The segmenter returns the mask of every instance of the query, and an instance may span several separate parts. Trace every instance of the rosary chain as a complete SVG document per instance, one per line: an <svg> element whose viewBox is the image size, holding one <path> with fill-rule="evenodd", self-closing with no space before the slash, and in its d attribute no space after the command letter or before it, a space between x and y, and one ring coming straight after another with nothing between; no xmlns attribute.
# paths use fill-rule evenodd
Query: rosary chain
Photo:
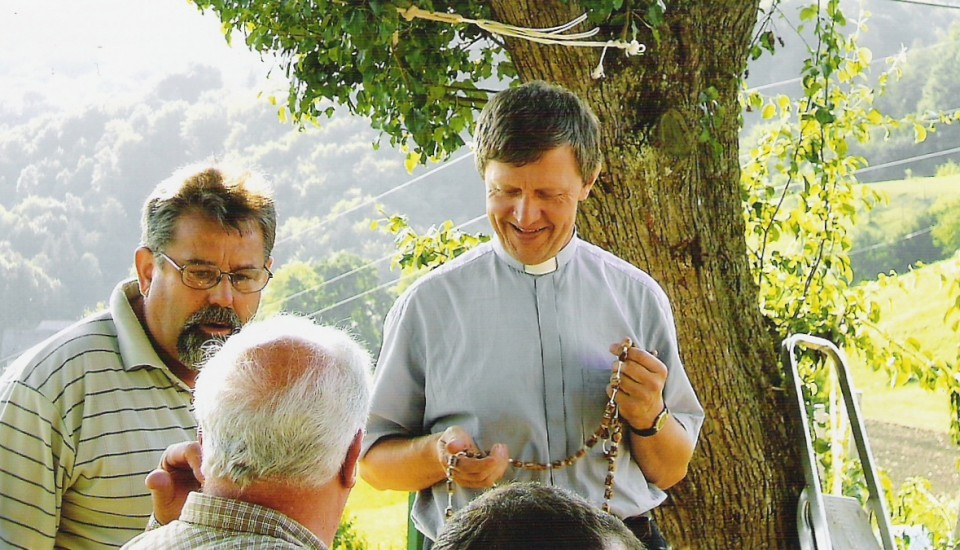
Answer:
<svg viewBox="0 0 960 550"><path fill-rule="evenodd" d="M547 463L541 463L510 458L509 463L512 467L532 471L557 470L571 466L585 456L600 440L604 441L603 448L604 456L607 462L607 473L604 483L604 500L602 511L609 513L609 501L613 498L616 460L623 437L622 424L619 417L619 409L615 399L620 387L622 367L627 357L627 352L632 344L628 339L618 357L618 367L611 377L612 393L606 404L599 427L574 454L562 459ZM460 458L482 458L486 454L462 451L449 456L446 471L447 504L444 516L449 519L453 514L454 481L453 476L454 470Z"/></svg>

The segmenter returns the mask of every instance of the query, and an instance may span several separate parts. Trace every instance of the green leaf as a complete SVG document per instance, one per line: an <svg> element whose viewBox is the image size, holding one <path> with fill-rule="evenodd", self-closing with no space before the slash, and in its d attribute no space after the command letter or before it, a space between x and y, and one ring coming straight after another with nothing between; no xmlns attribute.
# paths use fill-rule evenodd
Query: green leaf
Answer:
<svg viewBox="0 0 960 550"><path fill-rule="evenodd" d="M652 28L656 29L662 26L665 21L665 7L660 1L655 1L647 8L646 15L646 21Z"/></svg>
<svg viewBox="0 0 960 550"><path fill-rule="evenodd" d="M767 120L771 119L775 116L776 112L776 107L771 103L767 103L763 108L761 114L762 118Z"/></svg>
<svg viewBox="0 0 960 550"><path fill-rule="evenodd" d="M800 13L800 21L808 21L815 18L819 15L819 8L818 4L812 4L802 9Z"/></svg>
<svg viewBox="0 0 960 550"><path fill-rule="evenodd" d="M836 118L832 112L828 109L821 106L816 109L814 117L821 125L826 125L834 122Z"/></svg>
<svg viewBox="0 0 960 550"><path fill-rule="evenodd" d="M420 164L422 157L420 153L416 152L412 152L407 154L406 159L405 157L404 165L408 173L412 173L416 166Z"/></svg>

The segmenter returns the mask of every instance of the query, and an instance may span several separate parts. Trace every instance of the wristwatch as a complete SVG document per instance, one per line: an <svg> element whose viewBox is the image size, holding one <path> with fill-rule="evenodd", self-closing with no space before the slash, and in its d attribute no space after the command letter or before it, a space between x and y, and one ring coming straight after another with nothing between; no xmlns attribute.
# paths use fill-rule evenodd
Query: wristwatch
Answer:
<svg viewBox="0 0 960 550"><path fill-rule="evenodd" d="M665 403L663 408L654 419L652 427L645 429L637 429L630 425L630 430L635 434L641 437L650 437L655 435L661 431L665 425L671 413Z"/></svg>

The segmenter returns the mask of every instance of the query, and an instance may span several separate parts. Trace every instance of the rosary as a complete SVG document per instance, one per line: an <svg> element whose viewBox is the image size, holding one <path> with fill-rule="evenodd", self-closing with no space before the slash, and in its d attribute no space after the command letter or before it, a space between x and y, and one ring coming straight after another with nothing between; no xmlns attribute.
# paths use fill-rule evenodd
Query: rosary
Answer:
<svg viewBox="0 0 960 550"><path fill-rule="evenodd" d="M528 462L511 458L508 463L515 468L533 471L558 470L572 465L585 456L600 440L604 440L603 451L607 464L607 473L604 483L604 502L601 509L609 514L609 500L613 497L616 460L623 435L618 406L615 401L621 381L621 371L629 349L632 344L628 338L619 356L616 370L611 377L612 393L606 404L600 425L596 431L588 438L578 451L566 458L548 463ZM461 457L474 458L481 458L485 455L466 451L450 455L447 462L446 475L447 505L444 516L449 519L453 514L454 481L453 476L454 470Z"/></svg>

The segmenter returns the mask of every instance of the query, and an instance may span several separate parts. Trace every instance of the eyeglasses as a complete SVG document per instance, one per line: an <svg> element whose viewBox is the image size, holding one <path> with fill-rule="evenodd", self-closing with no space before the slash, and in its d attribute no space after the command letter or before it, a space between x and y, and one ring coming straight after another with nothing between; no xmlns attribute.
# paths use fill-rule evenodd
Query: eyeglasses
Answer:
<svg viewBox="0 0 960 550"><path fill-rule="evenodd" d="M228 277L232 285L238 292L246 294L258 292L262 290L273 276L272 272L267 268L246 268L231 272L224 272L217 267L200 264L190 264L182 266L161 251L155 254L165 259L180 272L182 282L187 287L199 290L205 290L213 288L218 285L224 276Z"/></svg>

